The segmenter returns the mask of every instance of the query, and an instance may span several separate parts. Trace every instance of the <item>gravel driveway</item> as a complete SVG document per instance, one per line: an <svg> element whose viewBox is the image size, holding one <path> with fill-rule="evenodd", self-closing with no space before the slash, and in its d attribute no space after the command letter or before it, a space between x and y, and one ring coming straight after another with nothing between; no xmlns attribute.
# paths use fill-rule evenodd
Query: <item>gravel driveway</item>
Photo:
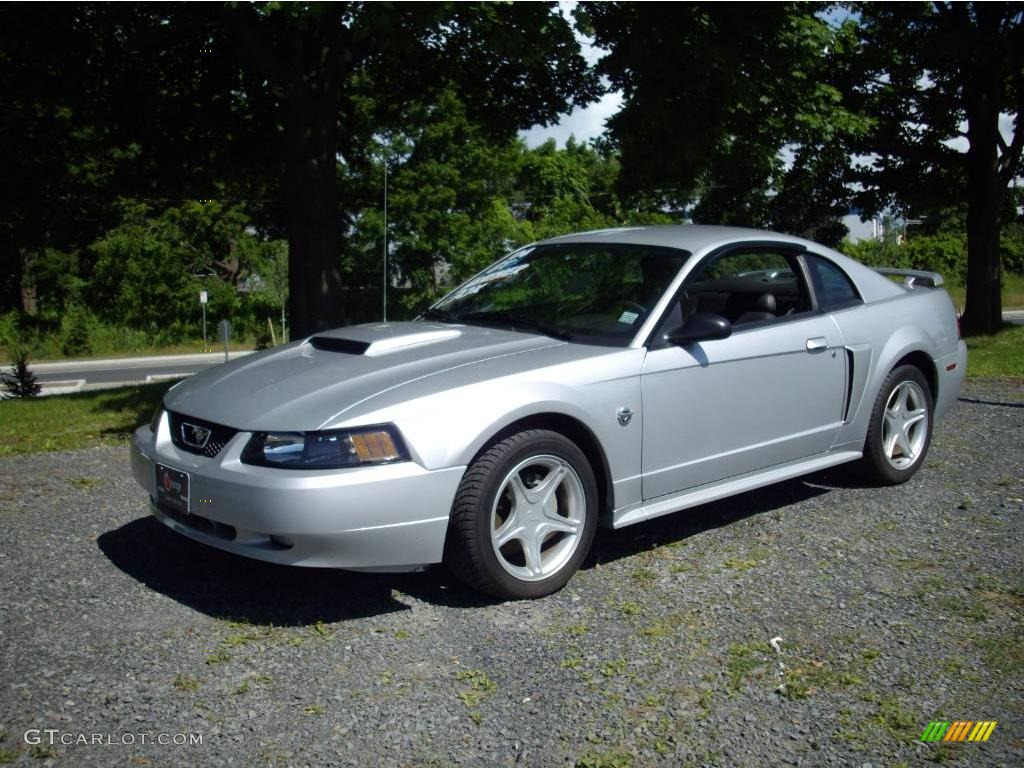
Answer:
<svg viewBox="0 0 1024 768"><path fill-rule="evenodd" d="M439 569L413 577L284 568L245 560L188 542L148 517L143 496L130 477L126 448L108 448L0 460L0 761L28 765L290 765L763 766L1024 765L1024 386L972 382L955 410L939 425L926 466L912 482L897 488L862 488L839 471L814 475L599 537L589 562L563 592L540 601L496 604L468 593ZM919 736L931 720L999 721L986 743L922 744Z"/></svg>

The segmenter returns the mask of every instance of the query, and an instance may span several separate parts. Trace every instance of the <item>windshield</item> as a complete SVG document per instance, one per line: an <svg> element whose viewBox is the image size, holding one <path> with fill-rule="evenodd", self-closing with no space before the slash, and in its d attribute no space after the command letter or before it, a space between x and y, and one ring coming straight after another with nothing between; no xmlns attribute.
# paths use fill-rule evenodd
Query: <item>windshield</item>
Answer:
<svg viewBox="0 0 1024 768"><path fill-rule="evenodd" d="M592 243L567 243L532 246L520 250L499 261L451 293L423 314L422 318L454 323L495 325L587 343L627 346L689 255L686 251L647 245Z"/></svg>

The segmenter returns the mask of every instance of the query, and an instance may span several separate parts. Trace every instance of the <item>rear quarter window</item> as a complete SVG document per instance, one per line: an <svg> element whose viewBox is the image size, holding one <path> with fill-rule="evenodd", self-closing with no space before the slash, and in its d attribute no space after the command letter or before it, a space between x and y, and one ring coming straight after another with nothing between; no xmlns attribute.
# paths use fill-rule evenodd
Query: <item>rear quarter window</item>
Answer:
<svg viewBox="0 0 1024 768"><path fill-rule="evenodd" d="M820 308L830 310L861 304L862 300L853 283L842 269L832 262L822 257L806 253L805 258Z"/></svg>

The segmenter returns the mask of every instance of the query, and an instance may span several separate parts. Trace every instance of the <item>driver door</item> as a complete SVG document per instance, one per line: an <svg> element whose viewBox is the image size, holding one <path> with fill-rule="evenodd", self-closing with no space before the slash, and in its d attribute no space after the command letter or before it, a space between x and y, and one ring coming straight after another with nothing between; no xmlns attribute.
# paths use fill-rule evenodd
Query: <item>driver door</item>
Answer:
<svg viewBox="0 0 1024 768"><path fill-rule="evenodd" d="M802 268L794 253L748 249L729 252L697 267L680 294L679 304L683 318L695 311L719 310L734 326L729 338L679 345L654 343L646 356L642 378L644 421L642 465L642 494L646 500L823 453L830 448L841 426L847 364L840 331L828 314L814 311Z"/></svg>

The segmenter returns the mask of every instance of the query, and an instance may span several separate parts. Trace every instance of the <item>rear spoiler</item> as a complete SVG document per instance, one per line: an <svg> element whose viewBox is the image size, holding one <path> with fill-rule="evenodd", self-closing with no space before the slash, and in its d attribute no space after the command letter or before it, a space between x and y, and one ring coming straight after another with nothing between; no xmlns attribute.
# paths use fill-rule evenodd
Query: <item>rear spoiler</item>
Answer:
<svg viewBox="0 0 1024 768"><path fill-rule="evenodd" d="M874 271L886 277L892 276L903 277L903 285L908 289L920 286L925 286L931 288L941 287L944 283L943 277L939 273L927 271L879 267L872 267Z"/></svg>

